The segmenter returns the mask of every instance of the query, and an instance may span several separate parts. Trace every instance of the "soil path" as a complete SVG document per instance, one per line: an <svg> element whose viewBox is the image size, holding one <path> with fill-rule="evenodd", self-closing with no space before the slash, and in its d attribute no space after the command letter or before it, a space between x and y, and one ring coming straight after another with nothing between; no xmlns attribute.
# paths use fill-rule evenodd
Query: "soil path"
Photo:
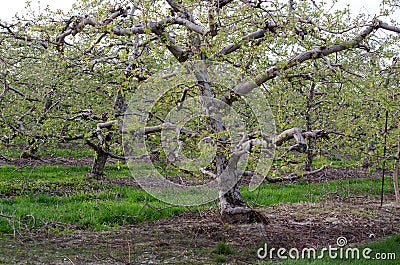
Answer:
<svg viewBox="0 0 400 265"><path fill-rule="evenodd" d="M272 247L298 248L311 247L319 249L331 245L335 247L337 238L344 235L350 245L361 244L400 233L400 209L389 202L381 208L377 199L367 201L358 199L313 203L282 204L277 206L259 209L269 219L269 224L259 224L261 223L229 225L220 221L219 214L214 210L199 212L187 212L179 216L138 225L120 227L114 231L104 231L96 232L73 230L71 234L63 235L50 234L43 231L28 235L21 235L14 239L3 238L0 242L0 261L24 264L185 264L216 264L225 262L225 264L255 264L260 261L257 257L257 250L266 243Z"/></svg>

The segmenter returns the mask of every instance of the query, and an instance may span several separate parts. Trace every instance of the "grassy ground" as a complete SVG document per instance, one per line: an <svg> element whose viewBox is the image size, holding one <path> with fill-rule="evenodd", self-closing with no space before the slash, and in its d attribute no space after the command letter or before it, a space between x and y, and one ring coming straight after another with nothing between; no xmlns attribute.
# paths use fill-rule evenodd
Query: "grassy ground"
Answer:
<svg viewBox="0 0 400 265"><path fill-rule="evenodd" d="M75 264L135 264L139 262L164 261L169 260L170 264L249 264L246 260L250 258L253 264L270 264L270 261L261 261L256 258L256 251L267 239L272 227L267 228L268 234L258 234L262 229L254 223L249 226L230 226L219 223L216 203L195 207L177 207L166 204L150 196L136 185L127 166L121 165L109 165L106 169L106 177L101 180L87 178L88 166L0 166L0 264L9 264L27 262L26 264L72 264L72 259ZM267 182L251 193L246 186L242 188L242 194L249 204L258 207L262 205L275 209L282 208L285 215L287 206L302 202L317 203L342 200L348 198L370 197L376 199L380 193L381 179L376 178L352 178L311 182L304 180L293 183L273 184ZM387 261L367 260L333 260L325 258L321 260L274 260L273 263L292 264L398 264L391 260ZM376 253L398 253L397 262L400 256L400 236L395 236L367 245ZM284 217L282 223L275 223L273 238L278 238L292 229L297 233L308 233L307 226L300 229L285 221L287 219L296 221L299 213L298 209ZM302 212L310 216L298 220L306 219L319 214L323 223L326 214L330 212L336 216L337 206L330 209L326 205L321 208ZM379 216L377 210L366 210L356 213L375 220ZM384 190L385 194L393 194L392 180L388 177L385 182ZM353 208L351 212L343 209L345 215L358 212ZM340 167L343 162L335 160L333 165ZM182 259L176 259L182 253L188 253ZM214 215L207 217L211 208Z"/></svg>
<svg viewBox="0 0 400 265"><path fill-rule="evenodd" d="M0 218L0 232L4 234L10 234L40 227L52 222L65 223L65 230L68 226L87 229L99 230L108 229L121 225L132 224L169 217L187 211L188 207L172 207L150 196L145 192L134 185L129 169L125 166L107 166L107 178L103 180L87 179L86 174L90 168L82 166L48 166L26 167L4 166L0 168L0 214L10 217ZM296 184L265 184L255 191L250 192L245 186L242 190L243 195L250 204L267 206L282 203L329 200L336 196L345 197L364 195L380 195L380 179L347 179L311 184L301 181ZM385 185L385 193L391 193L393 189L389 177ZM208 205L190 209L194 211L216 206L215 202Z"/></svg>
<svg viewBox="0 0 400 265"><path fill-rule="evenodd" d="M280 203L290 203L310 201L315 202L323 200L328 200L337 197L348 197L372 195L379 195L381 192L381 179L354 179L338 180L321 183L311 184L301 181L295 184L265 184L255 191L249 192L247 188L242 188L242 193L245 198L259 204L268 206ZM387 194L394 192L390 178L388 177L385 182L384 189L384 193Z"/></svg>
<svg viewBox="0 0 400 265"><path fill-rule="evenodd" d="M0 232L9 234L15 231L20 232L27 229L38 228L50 222L64 223L68 226L98 230L111 228L116 226L142 222L168 217L187 210L185 207L171 207L155 199L142 190L134 186L129 186L114 184L101 180L87 179L86 174L90 168L86 167L52 166L43 166L19 168L12 166L0 167L0 213L11 218L0 218ZM130 178L129 169L111 166L107 168L108 179L117 178Z"/></svg>

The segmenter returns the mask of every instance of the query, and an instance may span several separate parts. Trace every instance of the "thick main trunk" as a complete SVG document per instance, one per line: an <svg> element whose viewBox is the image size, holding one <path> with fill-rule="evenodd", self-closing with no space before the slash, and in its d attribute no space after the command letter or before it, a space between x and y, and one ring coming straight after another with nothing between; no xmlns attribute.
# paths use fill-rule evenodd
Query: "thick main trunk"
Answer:
<svg viewBox="0 0 400 265"><path fill-rule="evenodd" d="M266 219L259 213L250 208L242 198L239 185L240 177L237 172L237 160L239 156L235 157L231 157L230 161L228 162L224 154L217 154L217 172L220 179L220 184L219 205L221 217L224 222L233 223L266 222Z"/></svg>
<svg viewBox="0 0 400 265"><path fill-rule="evenodd" d="M219 182L220 187L219 188L219 206L221 215L223 220L230 223L245 222L249 222L249 217L248 215L251 210L249 206L243 201L238 184L239 179L236 173L236 168L234 163L229 164L227 158L224 153L218 153L216 157L217 173L220 179ZM230 168L233 164L234 168Z"/></svg>
<svg viewBox="0 0 400 265"><path fill-rule="evenodd" d="M217 144L217 151L215 159L216 165L215 175L219 178L219 204L221 216L224 221L230 223L247 223L254 220L254 212L244 201L240 193L240 190L238 186L239 178L236 172L239 156L229 158L225 151L230 149L229 137L226 135L221 135L216 142ZM224 115L227 115L226 107L218 101L211 99L215 99L215 93L210 84L212 83L209 79L207 65L194 65L193 72L198 81L199 89L199 95L201 98L201 102L204 115L208 116L213 118L207 119L207 128L215 133L220 133L225 132L227 128L224 123Z"/></svg>
<svg viewBox="0 0 400 265"><path fill-rule="evenodd" d="M104 176L104 169L108 156L108 155L103 149L99 148L96 152L96 155L94 159L90 175L91 177L100 178Z"/></svg>
<svg viewBox="0 0 400 265"><path fill-rule="evenodd" d="M219 205L221 216L224 221L230 223L247 223L252 221L252 209L244 202L237 184L227 192L223 194L220 194L220 198Z"/></svg>
<svg viewBox="0 0 400 265"><path fill-rule="evenodd" d="M239 185L237 184L224 194L220 194L220 199L219 204L221 216L222 220L227 223L251 223L255 222L267 224L268 222L267 218L263 214L263 213L252 209L245 203L242 197L240 192Z"/></svg>

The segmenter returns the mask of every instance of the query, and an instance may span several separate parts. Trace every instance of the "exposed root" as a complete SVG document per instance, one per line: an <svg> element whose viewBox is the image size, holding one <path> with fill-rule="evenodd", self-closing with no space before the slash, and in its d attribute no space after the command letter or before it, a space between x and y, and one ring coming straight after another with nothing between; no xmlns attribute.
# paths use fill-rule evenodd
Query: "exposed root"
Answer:
<svg viewBox="0 0 400 265"><path fill-rule="evenodd" d="M221 211L221 218L225 223L236 224L240 224L259 223L268 224L268 220L267 219L263 214L262 212L252 209L248 207L234 207L236 208L231 208L223 211L222 213Z"/></svg>

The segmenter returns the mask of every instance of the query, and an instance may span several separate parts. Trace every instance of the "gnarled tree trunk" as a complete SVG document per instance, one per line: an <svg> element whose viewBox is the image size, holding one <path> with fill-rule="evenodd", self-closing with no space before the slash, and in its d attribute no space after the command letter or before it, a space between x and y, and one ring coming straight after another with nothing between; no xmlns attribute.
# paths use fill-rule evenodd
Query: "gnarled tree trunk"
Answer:
<svg viewBox="0 0 400 265"><path fill-rule="evenodd" d="M228 160L224 153L217 153L216 159L217 169L217 174L219 178L219 207L221 216L223 221L230 223L247 223L251 221L252 217L252 210L244 201L242 197L240 192L240 188L238 184L240 180L240 176L237 172L237 163L241 155L232 155L229 161Z"/></svg>
<svg viewBox="0 0 400 265"><path fill-rule="evenodd" d="M221 215L223 221L230 223L248 223L254 221L254 217L255 215L253 211L244 201L240 193L239 185L235 184L229 191L223 194L220 194L219 206Z"/></svg>
<svg viewBox="0 0 400 265"><path fill-rule="evenodd" d="M95 150L96 154L93 163L90 175L91 177L100 178L104 176L104 169L107 159L110 155L107 148L110 145L112 132L110 130L112 126L118 122L117 120L114 120L102 123L98 123L95 133L99 140L99 144L95 144L88 140L85 142ZM107 129L109 130L107 134L103 136L102 129Z"/></svg>
<svg viewBox="0 0 400 265"><path fill-rule="evenodd" d="M90 174L90 176L96 178L100 178L104 176L104 168L107 161L108 155L107 151L106 153L102 148L97 148L96 153L96 155L93 162L92 167Z"/></svg>

